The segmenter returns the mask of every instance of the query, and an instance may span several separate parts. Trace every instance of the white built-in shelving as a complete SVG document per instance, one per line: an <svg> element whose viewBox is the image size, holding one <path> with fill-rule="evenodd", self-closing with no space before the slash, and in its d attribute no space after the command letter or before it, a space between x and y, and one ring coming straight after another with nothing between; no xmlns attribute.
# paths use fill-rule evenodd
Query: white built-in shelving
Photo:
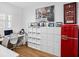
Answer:
<svg viewBox="0 0 79 59"><path fill-rule="evenodd" d="M61 43L60 45L61 41L61 28L59 27L38 27L40 28L36 27L29 27L28 30L28 46L32 48L40 50L48 53L53 54L57 56L61 56L60 55L61 50L60 52Z"/></svg>

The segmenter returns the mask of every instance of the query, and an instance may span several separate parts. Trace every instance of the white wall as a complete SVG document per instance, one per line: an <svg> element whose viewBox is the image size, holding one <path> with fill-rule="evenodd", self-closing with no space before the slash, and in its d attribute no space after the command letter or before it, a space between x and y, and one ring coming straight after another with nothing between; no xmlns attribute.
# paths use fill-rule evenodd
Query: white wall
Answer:
<svg viewBox="0 0 79 59"><path fill-rule="evenodd" d="M79 26L79 1L77 4L77 23Z"/></svg>
<svg viewBox="0 0 79 59"><path fill-rule="evenodd" d="M5 3L1 2L0 3L0 14L11 15L12 15L12 28L14 31L15 32L16 32L21 29L22 25L23 25L22 22L22 10L14 6L9 4L10 3L3 2Z"/></svg>
<svg viewBox="0 0 79 59"><path fill-rule="evenodd" d="M37 8L45 7L53 5L55 6L54 12L55 12L55 23L56 21L60 21L63 22L64 18L63 18L64 15L63 15L64 13L63 13L64 11L63 11L63 6L65 3L68 3L68 2L37 2L33 4L33 2L31 2L31 5L28 6L29 6L24 8L24 10L9 4L9 3L2 3L2 2L0 3L0 14L9 14L12 15L14 17L12 18L13 20L12 20L12 29L14 29L14 31L16 31L16 32L22 28L25 28L27 30L28 25L30 22L35 21L35 9L37 9ZM77 3L78 6L77 6L78 8L77 8L77 19L79 18L79 12L78 9L79 9L79 3ZM77 23L79 24L79 20L77 20ZM32 4L33 4L33 5Z"/></svg>
<svg viewBox="0 0 79 59"><path fill-rule="evenodd" d="M35 21L35 9L49 6L54 5L55 7L54 11L55 15L55 22L59 21L63 22L63 15L64 17L63 13L64 15L63 11L64 13L63 8L63 4L65 4L65 2L53 2L55 3L51 2L52 3L48 2L49 3L45 2L37 2L39 3L36 2L35 6L34 4L25 8L24 11L24 15L23 19L25 24L24 28L27 29L28 23L33 22L31 21Z"/></svg>
<svg viewBox="0 0 79 59"><path fill-rule="evenodd" d="M34 4L33 5L30 5L24 9L24 14L23 15L24 17L23 17L23 21L24 21L25 25L23 26L26 30L27 31L28 25L30 22L35 21L35 9L37 9L37 8L42 8L43 7L54 5L55 6L54 13L55 13L55 22L61 21L61 22L64 22L64 4L66 4L66 3L70 3L70 2L57 2L57 3L54 2L54 3L52 2L52 3L36 3L35 5ZM61 50L61 39L58 39L57 35L54 36L54 39L57 39L57 42L54 42L52 41L52 43L56 43L56 45L55 45L56 47L55 47L55 51L53 53L55 53L57 56L61 56L61 51L60 50ZM79 25L79 2L77 2L77 24ZM59 41L60 43L57 43ZM60 37L61 35L59 36ZM57 31L56 31L57 32ZM59 44L59 45L58 44ZM58 45L58 46L57 46ZM53 47L53 46L52 46Z"/></svg>
<svg viewBox="0 0 79 59"><path fill-rule="evenodd" d="M30 22L35 20L35 9L48 6L54 5L55 7L54 12L55 10L55 22L59 21L64 22L64 7L63 9L64 4L69 3L71 2L39 2L37 3L36 1L36 4L30 5L29 6L24 8L23 20L24 20L25 25L23 27L27 29L28 23L30 23ZM79 7L79 3L77 1L77 24L79 24L79 9L78 11Z"/></svg>

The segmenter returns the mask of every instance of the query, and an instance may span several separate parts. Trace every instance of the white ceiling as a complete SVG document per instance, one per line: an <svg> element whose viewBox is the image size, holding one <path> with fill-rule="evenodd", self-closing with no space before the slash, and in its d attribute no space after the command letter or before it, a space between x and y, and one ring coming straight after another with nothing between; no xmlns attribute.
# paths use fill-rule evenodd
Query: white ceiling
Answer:
<svg viewBox="0 0 79 59"><path fill-rule="evenodd" d="M49 2L9 2L9 4L13 5L13 6L20 7L20 8L30 7L30 6L36 6L37 5L45 4ZM49 3L50 3L50 2Z"/></svg>

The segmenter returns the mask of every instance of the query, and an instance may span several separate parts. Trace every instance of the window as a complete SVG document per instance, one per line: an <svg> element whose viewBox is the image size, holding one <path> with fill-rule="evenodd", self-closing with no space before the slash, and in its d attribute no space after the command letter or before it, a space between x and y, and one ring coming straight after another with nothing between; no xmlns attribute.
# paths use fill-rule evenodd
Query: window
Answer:
<svg viewBox="0 0 79 59"><path fill-rule="evenodd" d="M7 28L11 29L11 28L12 16L10 15L6 16L8 17L7 21L8 20L7 24L8 24Z"/></svg>
<svg viewBox="0 0 79 59"><path fill-rule="evenodd" d="M4 30L6 30L11 29L12 17L12 15L10 15L0 14L0 35L4 35Z"/></svg>
<svg viewBox="0 0 79 59"><path fill-rule="evenodd" d="M11 25L12 17L11 15L6 15L5 20L5 29L11 29Z"/></svg>
<svg viewBox="0 0 79 59"><path fill-rule="evenodd" d="M5 22L5 14L0 14L0 36L3 36L4 34Z"/></svg>

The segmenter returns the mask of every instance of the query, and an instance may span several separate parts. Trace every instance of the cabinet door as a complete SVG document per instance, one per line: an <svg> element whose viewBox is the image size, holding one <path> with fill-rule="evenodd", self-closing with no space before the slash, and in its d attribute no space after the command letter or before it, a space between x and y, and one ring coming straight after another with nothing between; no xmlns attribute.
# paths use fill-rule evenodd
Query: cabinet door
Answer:
<svg viewBox="0 0 79 59"><path fill-rule="evenodd" d="M30 27L29 29L28 27L28 32L32 32L32 27Z"/></svg>
<svg viewBox="0 0 79 59"><path fill-rule="evenodd" d="M46 52L48 48L47 47L47 38L46 34L41 34L41 43L40 41L41 45L41 50Z"/></svg>
<svg viewBox="0 0 79 59"><path fill-rule="evenodd" d="M48 35L49 34L53 34L54 27L48 27L47 30Z"/></svg>
<svg viewBox="0 0 79 59"><path fill-rule="evenodd" d="M34 34L36 32L36 28L33 28L32 31Z"/></svg>
<svg viewBox="0 0 79 59"><path fill-rule="evenodd" d="M51 34L47 34L47 46L51 46L51 48L53 48L54 38L53 40L54 36L53 37L54 34L49 33Z"/></svg>
<svg viewBox="0 0 79 59"><path fill-rule="evenodd" d="M54 33L53 29L55 28L48 28L48 32L47 30L48 33L46 34L47 36L47 46L50 46L50 48L53 48L53 39L54 41L53 36L54 35L53 31Z"/></svg>
<svg viewBox="0 0 79 59"><path fill-rule="evenodd" d="M47 52L47 48L48 50L47 45L47 38L48 40L47 36L47 32L46 29L47 31L46 27L42 27L44 28L41 28L41 36L40 34L41 38L41 43L40 41L41 45L41 50L45 52Z"/></svg>
<svg viewBox="0 0 79 59"><path fill-rule="evenodd" d="M38 34L41 32L41 28L37 28L36 31Z"/></svg>
<svg viewBox="0 0 79 59"><path fill-rule="evenodd" d="M57 56L61 56L60 52L61 54L60 50L61 52L61 36L54 35L53 40L54 38L53 43L53 53Z"/></svg>
<svg viewBox="0 0 79 59"><path fill-rule="evenodd" d="M32 43L28 42L28 46L31 47L33 46Z"/></svg>
<svg viewBox="0 0 79 59"><path fill-rule="evenodd" d="M61 53L60 55L61 52L60 53L61 50L61 28L59 27L55 27L53 31L53 53L57 56L61 56Z"/></svg>
<svg viewBox="0 0 79 59"><path fill-rule="evenodd" d="M50 47L53 47L51 46L47 46L47 53L49 53L55 55L53 51L54 51L54 49Z"/></svg>

